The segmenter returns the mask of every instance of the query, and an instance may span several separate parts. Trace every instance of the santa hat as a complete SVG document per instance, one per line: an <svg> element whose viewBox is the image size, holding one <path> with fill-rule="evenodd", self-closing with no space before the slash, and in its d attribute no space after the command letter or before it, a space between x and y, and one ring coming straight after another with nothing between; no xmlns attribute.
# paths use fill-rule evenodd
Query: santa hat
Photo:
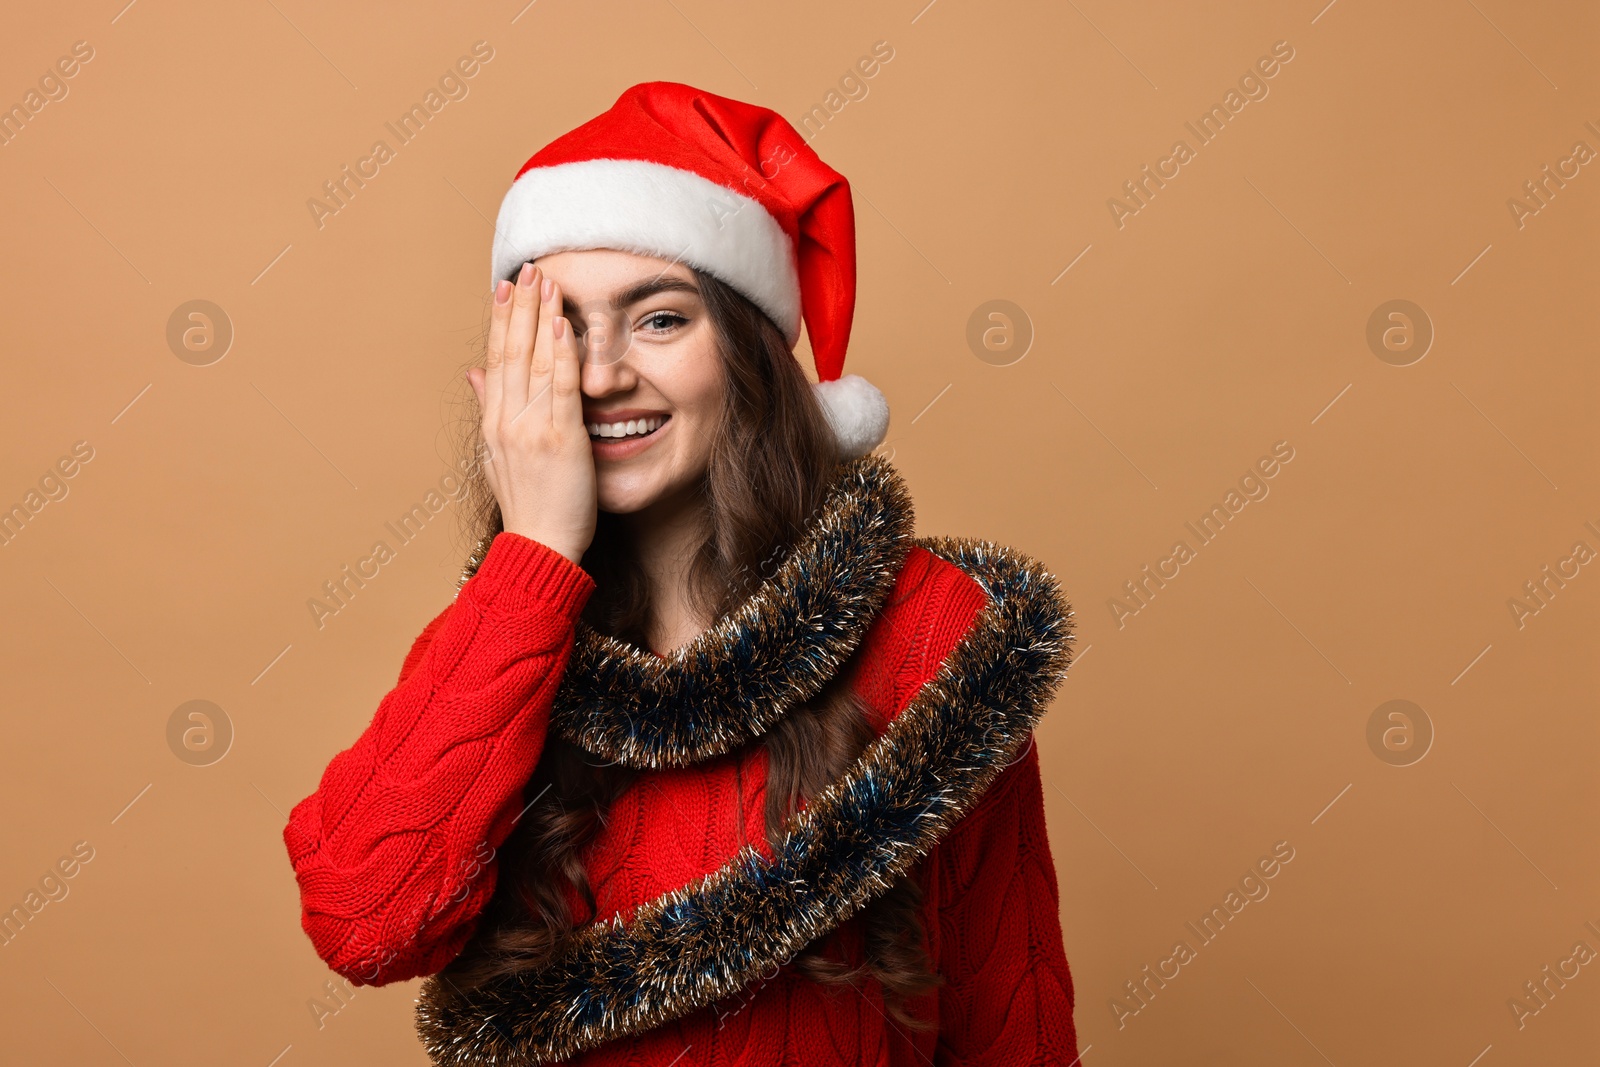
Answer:
<svg viewBox="0 0 1600 1067"><path fill-rule="evenodd" d="M855 302L854 212L847 179L820 160L788 121L770 109L707 93L684 84L658 81L631 86L607 111L543 147L522 166L500 206L492 252L492 284L513 276L523 262L558 251L609 248L673 259L714 276L746 296L773 320L793 348L804 319L817 369L816 395L833 429L842 458L869 453L886 435L889 412L884 395L863 377L842 373Z"/></svg>

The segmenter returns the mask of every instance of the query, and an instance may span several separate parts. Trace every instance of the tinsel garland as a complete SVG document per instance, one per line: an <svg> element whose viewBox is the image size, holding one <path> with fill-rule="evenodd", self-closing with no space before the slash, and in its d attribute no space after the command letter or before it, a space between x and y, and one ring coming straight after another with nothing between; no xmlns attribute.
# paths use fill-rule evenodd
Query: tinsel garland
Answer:
<svg viewBox="0 0 1600 1067"><path fill-rule="evenodd" d="M973 808L999 772L1021 754L1071 661L1072 612L1053 575L1027 556L989 541L939 536L912 540L978 581L989 601L936 672L845 773L789 818L771 860L748 845L714 873L641 905L625 923L620 916L583 927L561 955L540 968L503 977L465 994L437 975L423 981L416 1024L426 1050L437 1065L529 1065L561 1060L605 1042L643 1032L737 992L852 916L901 877Z"/></svg>
<svg viewBox="0 0 1600 1067"><path fill-rule="evenodd" d="M580 618L568 664L551 709L553 733L616 765L647 769L684 766L726 754L762 734L790 710L815 696L855 649L878 614L911 545L915 514L907 487L886 458L870 455L841 464L827 495L791 551L742 604L667 658L601 633ZM480 542L461 574L462 587L480 565L489 542Z"/></svg>

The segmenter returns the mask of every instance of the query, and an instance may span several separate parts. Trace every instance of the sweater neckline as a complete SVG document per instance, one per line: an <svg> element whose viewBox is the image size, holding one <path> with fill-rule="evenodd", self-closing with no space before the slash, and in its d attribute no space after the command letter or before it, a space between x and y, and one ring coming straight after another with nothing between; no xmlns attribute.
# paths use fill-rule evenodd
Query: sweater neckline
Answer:
<svg viewBox="0 0 1600 1067"><path fill-rule="evenodd" d="M584 620L577 621L573 649L552 706L550 728L556 735L613 764L644 769L680 767L719 757L762 735L792 709L817 694L858 646L881 609L913 543L914 509L904 480L885 457L871 454L840 463L821 503L776 569L761 580L750 596L686 644L665 655L598 632ZM476 552L462 575L463 585L483 558Z"/></svg>

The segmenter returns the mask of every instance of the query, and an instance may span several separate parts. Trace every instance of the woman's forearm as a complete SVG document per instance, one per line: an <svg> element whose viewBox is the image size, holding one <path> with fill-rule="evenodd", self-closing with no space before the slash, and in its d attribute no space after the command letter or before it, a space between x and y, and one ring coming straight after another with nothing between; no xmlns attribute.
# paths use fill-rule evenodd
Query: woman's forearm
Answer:
<svg viewBox="0 0 1600 1067"><path fill-rule="evenodd" d="M595 584L578 565L542 543L501 532L455 601L423 631L407 657L399 683L383 699L371 723L353 745L331 759L316 791L295 806L283 834L301 891L303 928L328 966L356 984L379 985L436 972L459 953L494 889L497 852L523 808L522 791L544 748L549 711L572 645L576 620Z"/></svg>

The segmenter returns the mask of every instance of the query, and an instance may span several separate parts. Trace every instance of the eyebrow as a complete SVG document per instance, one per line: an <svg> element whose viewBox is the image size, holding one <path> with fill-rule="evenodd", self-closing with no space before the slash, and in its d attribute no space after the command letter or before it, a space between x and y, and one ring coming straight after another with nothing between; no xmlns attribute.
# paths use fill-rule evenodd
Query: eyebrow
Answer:
<svg viewBox="0 0 1600 1067"><path fill-rule="evenodd" d="M658 276L630 286L614 294L609 303L613 309L624 309L663 292L682 292L699 296L700 292L697 286L685 279L667 276ZM578 316L580 309L570 298L563 297L563 313L570 321Z"/></svg>

